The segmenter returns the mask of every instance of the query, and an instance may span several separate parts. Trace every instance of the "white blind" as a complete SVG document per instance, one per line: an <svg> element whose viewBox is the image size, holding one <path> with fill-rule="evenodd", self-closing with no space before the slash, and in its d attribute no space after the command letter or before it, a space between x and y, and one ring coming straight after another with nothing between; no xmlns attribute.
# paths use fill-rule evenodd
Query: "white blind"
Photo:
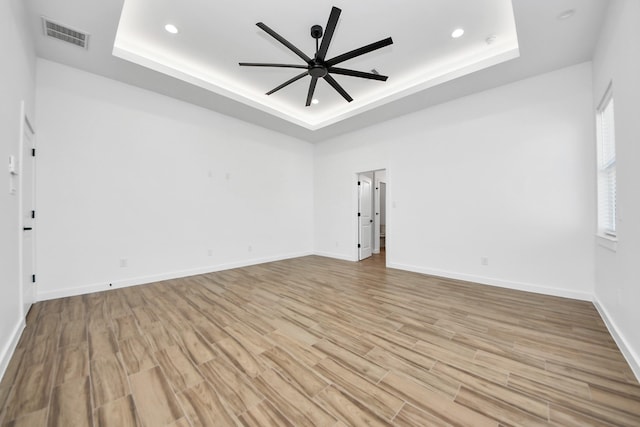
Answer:
<svg viewBox="0 0 640 427"><path fill-rule="evenodd" d="M598 111L598 222L599 233L611 236L616 236L616 161L615 138L614 113L614 102L610 91L608 91L603 100Z"/></svg>

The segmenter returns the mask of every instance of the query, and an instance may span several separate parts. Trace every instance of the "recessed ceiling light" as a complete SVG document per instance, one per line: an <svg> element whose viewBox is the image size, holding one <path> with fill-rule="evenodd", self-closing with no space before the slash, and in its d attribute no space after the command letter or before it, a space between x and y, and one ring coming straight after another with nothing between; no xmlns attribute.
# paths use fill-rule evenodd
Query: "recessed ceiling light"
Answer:
<svg viewBox="0 0 640 427"><path fill-rule="evenodd" d="M456 28L451 34L451 37L454 38L460 38L464 33L464 29L460 28Z"/></svg>
<svg viewBox="0 0 640 427"><path fill-rule="evenodd" d="M311 104L315 104L314 105L319 103L319 100L314 98L311 102L313 103Z"/></svg>
<svg viewBox="0 0 640 427"><path fill-rule="evenodd" d="M570 18L574 16L576 12L576 10L574 9L569 9L567 10L566 10L557 15L557 19L561 20L565 20Z"/></svg>
<svg viewBox="0 0 640 427"><path fill-rule="evenodd" d="M164 27L166 31L172 34L176 34L178 33L178 29L175 25L171 24L168 24Z"/></svg>

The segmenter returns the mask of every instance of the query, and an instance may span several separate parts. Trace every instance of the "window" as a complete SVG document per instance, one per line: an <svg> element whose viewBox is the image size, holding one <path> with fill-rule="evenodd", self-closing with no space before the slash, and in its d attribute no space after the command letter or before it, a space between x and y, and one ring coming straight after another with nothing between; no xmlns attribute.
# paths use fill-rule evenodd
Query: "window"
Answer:
<svg viewBox="0 0 640 427"><path fill-rule="evenodd" d="M614 104L611 87L609 86L597 110L597 149L598 175L597 179L598 191L598 234L604 236L614 238L616 237L616 160L615 137L614 114Z"/></svg>

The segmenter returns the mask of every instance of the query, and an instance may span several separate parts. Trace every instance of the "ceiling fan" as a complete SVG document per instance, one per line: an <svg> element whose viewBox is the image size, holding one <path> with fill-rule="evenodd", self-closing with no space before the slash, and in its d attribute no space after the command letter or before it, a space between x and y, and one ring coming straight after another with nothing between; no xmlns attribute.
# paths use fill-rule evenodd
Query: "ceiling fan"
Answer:
<svg viewBox="0 0 640 427"><path fill-rule="evenodd" d="M325 58L339 18L342 10L334 6L331 12L323 35L323 28L319 25L312 25L311 30L311 36L316 40L316 52L312 59L261 21L255 24L305 61L306 65L265 63L254 63L240 62L239 66L296 68L306 70L266 93L266 95L270 95L308 75L311 77L306 103L306 107L311 104L318 78L322 78L338 92L347 102L354 100L330 74L337 74L381 81L386 81L388 76L336 67L335 65L392 44L393 42L391 37L379 41L353 50L329 59ZM319 38L323 39L319 46Z"/></svg>

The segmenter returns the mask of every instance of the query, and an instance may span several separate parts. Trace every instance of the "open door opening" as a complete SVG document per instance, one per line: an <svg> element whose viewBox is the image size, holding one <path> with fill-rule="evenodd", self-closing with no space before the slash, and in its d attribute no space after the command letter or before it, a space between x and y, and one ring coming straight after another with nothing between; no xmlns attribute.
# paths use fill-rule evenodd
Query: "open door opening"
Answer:
<svg viewBox="0 0 640 427"><path fill-rule="evenodd" d="M372 244L373 242L374 223L373 214L373 172L359 173L358 182L358 220L359 240L358 244L359 254L359 261L371 256L373 252Z"/></svg>
<svg viewBox="0 0 640 427"><path fill-rule="evenodd" d="M386 170L376 170L374 171L362 172L358 174L358 210L357 214L358 222L358 260L369 258L373 255L382 254L386 251ZM380 186L384 183L384 187Z"/></svg>
<svg viewBox="0 0 640 427"><path fill-rule="evenodd" d="M382 181L378 184L379 192L379 208L378 212L379 224L379 235L378 239L380 252L386 252L386 182Z"/></svg>

